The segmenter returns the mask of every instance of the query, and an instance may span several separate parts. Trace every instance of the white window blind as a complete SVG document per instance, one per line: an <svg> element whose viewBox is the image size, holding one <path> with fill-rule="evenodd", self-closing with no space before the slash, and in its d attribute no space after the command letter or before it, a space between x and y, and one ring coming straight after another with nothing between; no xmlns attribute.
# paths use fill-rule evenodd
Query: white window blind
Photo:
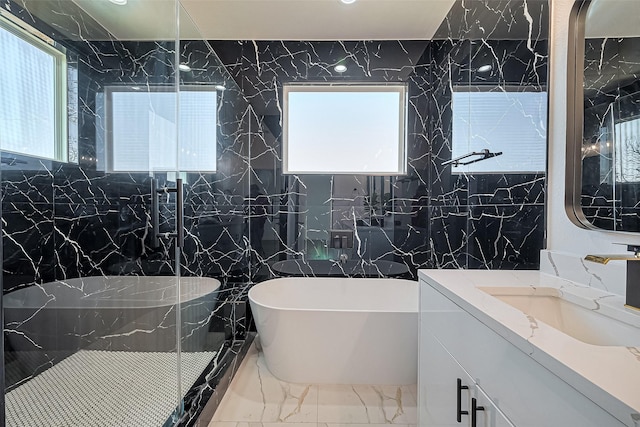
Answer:
<svg viewBox="0 0 640 427"><path fill-rule="evenodd" d="M65 64L64 54L55 49L36 37L5 22L0 22L0 148L5 151L49 159L64 160L67 152L63 149L65 145L66 115L66 100L64 75L61 71Z"/></svg>
<svg viewBox="0 0 640 427"><path fill-rule="evenodd" d="M491 158L464 166L452 167L453 173L475 173L544 172L546 168L546 149L547 97L546 92L472 91L454 91L452 104L453 116L452 141L452 159L473 152L479 152L486 148L493 152L503 152L501 156Z"/></svg>
<svg viewBox="0 0 640 427"><path fill-rule="evenodd" d="M179 106L176 105L176 92L149 91L151 92L112 89L110 107L111 141L111 171L117 172L134 171L167 171L216 172L217 94L215 90L180 90L179 95ZM179 147L176 143L176 107L178 111Z"/></svg>
<svg viewBox="0 0 640 427"><path fill-rule="evenodd" d="M614 124L615 164L615 170L616 182L640 182L640 147L640 118Z"/></svg>

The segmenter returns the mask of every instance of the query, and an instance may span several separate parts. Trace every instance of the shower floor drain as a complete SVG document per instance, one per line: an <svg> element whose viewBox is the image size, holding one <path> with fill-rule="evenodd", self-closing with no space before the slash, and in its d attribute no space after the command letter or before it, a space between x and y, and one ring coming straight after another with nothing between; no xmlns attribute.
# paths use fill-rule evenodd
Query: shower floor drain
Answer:
<svg viewBox="0 0 640 427"><path fill-rule="evenodd" d="M177 355L173 353L143 352L120 352L81 350L8 393L5 397L7 426L20 427L48 427L52 426L79 427L100 427L107 426L130 427L162 426L177 406ZM194 353L182 353L181 371L183 396L214 357L216 352L198 352Z"/></svg>

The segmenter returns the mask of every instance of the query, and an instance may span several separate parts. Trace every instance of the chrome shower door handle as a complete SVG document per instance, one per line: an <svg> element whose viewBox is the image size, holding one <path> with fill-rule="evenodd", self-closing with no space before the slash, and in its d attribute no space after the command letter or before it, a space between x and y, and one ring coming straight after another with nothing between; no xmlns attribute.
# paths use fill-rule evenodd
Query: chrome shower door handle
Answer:
<svg viewBox="0 0 640 427"><path fill-rule="evenodd" d="M176 244L178 248L183 248L184 244L184 216L183 201L184 203L183 194L183 181L180 177L176 181L176 189L175 187L176 195L176 231L175 235L176 239Z"/></svg>
<svg viewBox="0 0 640 427"><path fill-rule="evenodd" d="M151 200L152 204L151 211L152 233L152 245L155 249L159 246L159 242L161 235L159 228L159 195L167 193L176 193L175 219L175 232L171 233L161 233L168 237L175 237L177 248L182 248L184 244L184 217L183 204L184 200L183 183L183 179L179 178L176 181L176 188L166 188L168 187L158 188L157 179L152 179L151 184Z"/></svg>
<svg viewBox="0 0 640 427"><path fill-rule="evenodd" d="M151 214L152 238L151 247L156 248L160 246L159 238L159 197L160 191L158 191L158 181L154 177L151 181Z"/></svg>

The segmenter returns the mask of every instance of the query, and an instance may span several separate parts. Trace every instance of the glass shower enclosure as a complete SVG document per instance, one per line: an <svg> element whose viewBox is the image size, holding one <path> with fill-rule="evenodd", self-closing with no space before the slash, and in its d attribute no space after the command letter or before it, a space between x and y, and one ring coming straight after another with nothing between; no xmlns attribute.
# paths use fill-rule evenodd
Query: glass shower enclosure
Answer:
<svg viewBox="0 0 640 427"><path fill-rule="evenodd" d="M4 426L162 426L188 422L187 392L215 368L234 338L227 307L229 281L243 281L242 197L246 192L244 179L229 179L226 170L237 167L243 149L221 155L235 140L220 122L222 117L237 126L238 107L230 107L229 99L240 94L177 0L107 1L79 0L20 0L0 4L0 118L3 266L4 366Z"/></svg>

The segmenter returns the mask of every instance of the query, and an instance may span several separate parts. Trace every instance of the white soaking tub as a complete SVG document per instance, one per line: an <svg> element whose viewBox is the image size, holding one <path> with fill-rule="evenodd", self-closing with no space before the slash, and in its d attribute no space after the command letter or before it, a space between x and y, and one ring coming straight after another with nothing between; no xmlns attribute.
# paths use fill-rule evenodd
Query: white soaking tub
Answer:
<svg viewBox="0 0 640 427"><path fill-rule="evenodd" d="M333 384L390 384L394 385L413 384L417 383L418 299L418 282L397 279L335 278L280 278L259 283L249 290L249 300L262 346L267 367L280 380L295 383Z"/></svg>
<svg viewBox="0 0 640 427"><path fill-rule="evenodd" d="M52 282L30 286L4 295L5 329L14 350L67 351L71 353L85 348L120 351L174 351L176 347L177 278L172 276L93 276ZM181 277L180 281L181 297L180 305L182 320L182 348L186 351L202 351L205 345L209 324L217 299L220 283L217 279L201 277Z"/></svg>

